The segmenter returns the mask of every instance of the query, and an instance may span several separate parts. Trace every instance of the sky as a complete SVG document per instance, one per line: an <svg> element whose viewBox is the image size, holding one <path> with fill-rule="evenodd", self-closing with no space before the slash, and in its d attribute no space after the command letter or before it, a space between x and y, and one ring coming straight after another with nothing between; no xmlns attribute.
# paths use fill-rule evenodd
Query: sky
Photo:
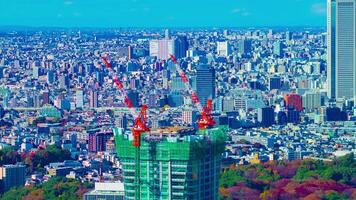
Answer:
<svg viewBox="0 0 356 200"><path fill-rule="evenodd" d="M33 26L78 27L246 27L299 26L326 26L326 0L0 0L0 26Z"/></svg>

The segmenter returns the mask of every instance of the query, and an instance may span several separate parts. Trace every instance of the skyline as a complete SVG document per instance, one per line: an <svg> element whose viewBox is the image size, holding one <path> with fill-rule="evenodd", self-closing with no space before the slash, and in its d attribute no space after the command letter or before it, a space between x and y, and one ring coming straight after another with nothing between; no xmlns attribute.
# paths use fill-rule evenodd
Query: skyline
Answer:
<svg viewBox="0 0 356 200"><path fill-rule="evenodd" d="M279 0L275 0L268 2L261 0L253 0L254 3L248 0L223 0L217 4L217 1L213 0L202 1L200 0L192 2L185 0L178 1L174 0L168 4L164 4L162 0L151 2L147 0L121 0L117 1L111 0L106 1L105 4L97 0L93 0L89 2L81 0L56 0L49 2L42 0L28 2L24 0L16 0L9 2L0 0L0 26L54 27L82 27L95 28L144 27L226 27L264 27L269 26L273 27L284 26L326 26L326 0L293 0L287 1ZM173 4L177 5L173 11L170 10ZM144 15L145 20L142 20Z"/></svg>

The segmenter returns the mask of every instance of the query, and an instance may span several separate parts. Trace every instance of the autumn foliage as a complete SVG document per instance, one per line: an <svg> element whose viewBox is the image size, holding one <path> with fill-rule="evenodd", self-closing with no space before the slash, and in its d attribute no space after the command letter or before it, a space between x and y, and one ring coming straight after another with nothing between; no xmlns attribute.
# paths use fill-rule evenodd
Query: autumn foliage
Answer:
<svg viewBox="0 0 356 200"><path fill-rule="evenodd" d="M262 164L243 166L232 166L222 173L220 180L219 199L235 199L242 200L246 199L251 200L259 199L268 200L293 200L300 199L307 200L356 199L356 162L353 153L349 155L342 157L331 162L327 162L311 160L296 161L290 162L289 161L279 162L275 161Z"/></svg>

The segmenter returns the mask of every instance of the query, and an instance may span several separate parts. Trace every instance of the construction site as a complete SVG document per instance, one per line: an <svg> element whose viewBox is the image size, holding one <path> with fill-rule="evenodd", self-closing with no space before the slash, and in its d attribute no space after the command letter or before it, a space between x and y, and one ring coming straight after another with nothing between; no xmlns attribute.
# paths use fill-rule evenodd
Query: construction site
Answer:
<svg viewBox="0 0 356 200"><path fill-rule="evenodd" d="M188 128L180 128L174 131L167 129L162 129L144 134L141 139L141 145L139 150L132 145L133 139L129 130L126 134L122 129L114 129L114 133L117 153L122 165L123 175L123 180L125 187L125 197L128 199L191 199L216 199L218 195L218 181L220 173L221 155L225 148L226 135L224 126L207 130L201 135ZM135 179L139 179L139 183L135 183ZM140 172L137 178L136 172ZM139 198L135 196L139 193Z"/></svg>
<svg viewBox="0 0 356 200"><path fill-rule="evenodd" d="M131 200L141 200L173 199L178 200L182 199L212 200L217 199L218 195L219 178L221 165L221 156L225 149L227 127L216 127L212 115L213 99L208 99L205 106L202 106L197 94L191 87L188 78L181 68L176 58L172 55L170 55L171 60L174 64L179 75L200 115L197 123L198 131L194 128L180 127L169 127L152 130L148 127L148 105L142 105L140 112L137 113L121 82L111 67L110 63L106 57L102 57L102 60L106 66L112 78L113 83L123 96L124 102L134 120L131 130L125 130L121 128L113 128L117 154L122 166L122 174L125 192L125 198Z"/></svg>

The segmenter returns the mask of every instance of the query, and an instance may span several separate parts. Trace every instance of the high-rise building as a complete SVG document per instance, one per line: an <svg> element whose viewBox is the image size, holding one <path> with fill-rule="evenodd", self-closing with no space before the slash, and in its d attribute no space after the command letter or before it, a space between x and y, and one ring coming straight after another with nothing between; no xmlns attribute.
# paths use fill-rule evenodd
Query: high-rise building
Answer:
<svg viewBox="0 0 356 200"><path fill-rule="evenodd" d="M8 191L10 188L15 187L21 187L25 185L25 171L26 167L23 165L5 165L1 167L0 168L0 178L2 185L3 191Z"/></svg>
<svg viewBox="0 0 356 200"><path fill-rule="evenodd" d="M155 132L145 133L145 138L141 143L140 151L136 154L136 148L132 144L132 138L129 133L124 133L122 129L115 128L114 132L117 154L122 163L123 179L125 190L125 199L134 199L138 197L141 199L171 199L194 200L203 199L216 200L218 196L219 177L222 157L221 155L225 148L226 134L224 130L220 128L208 129L203 136L195 133L194 129L172 127L165 129L160 129ZM137 172L140 176L135 176Z"/></svg>
<svg viewBox="0 0 356 200"><path fill-rule="evenodd" d="M34 66L32 72L33 70L32 74L33 78L37 79L38 77L39 79L40 73L40 68L36 66Z"/></svg>
<svg viewBox="0 0 356 200"><path fill-rule="evenodd" d="M281 82L281 78L276 76L273 76L269 78L269 90L278 89L280 89L282 85Z"/></svg>
<svg viewBox="0 0 356 200"><path fill-rule="evenodd" d="M335 47L336 41L336 0L328 0L327 5L327 68L328 90L328 97L331 98L335 98L336 96L336 45Z"/></svg>
<svg viewBox="0 0 356 200"><path fill-rule="evenodd" d="M284 45L282 42L278 41L276 41L275 43L274 41L273 48L273 54L279 57L283 57L284 49L283 51Z"/></svg>
<svg viewBox="0 0 356 200"><path fill-rule="evenodd" d="M216 80L215 74L215 70L212 66L208 65L199 65L197 69L196 84L196 88L198 97L202 105L205 106L207 102L208 99L214 99L215 97L215 78Z"/></svg>
<svg viewBox="0 0 356 200"><path fill-rule="evenodd" d="M43 91L42 94L42 105L49 104L50 102L50 95L49 91Z"/></svg>
<svg viewBox="0 0 356 200"><path fill-rule="evenodd" d="M347 99L354 98L356 93L356 59L355 61L356 53L356 32L355 28L356 22L355 8L356 4L356 0L328 0L328 36L328 72L327 70L328 78L328 96L331 98L345 98Z"/></svg>
<svg viewBox="0 0 356 200"><path fill-rule="evenodd" d="M77 90L76 93L76 108L83 108L84 106L84 94L83 90L79 89L81 90Z"/></svg>
<svg viewBox="0 0 356 200"><path fill-rule="evenodd" d="M134 107L139 107L139 93L135 90L129 90L127 94L128 97L131 101Z"/></svg>
<svg viewBox="0 0 356 200"><path fill-rule="evenodd" d="M165 39L168 39L166 40L170 39L170 31L171 30L167 29L165 31Z"/></svg>
<svg viewBox="0 0 356 200"><path fill-rule="evenodd" d="M105 133L101 132L97 133L93 132L94 133L89 133L88 144L88 150L91 152L102 152L106 150L106 144L108 140L110 140L111 136L112 138L113 136L112 132L109 132Z"/></svg>
<svg viewBox="0 0 356 200"><path fill-rule="evenodd" d="M302 97L302 100L303 106L305 109L310 110L317 109L324 105L324 100L322 95L320 94L322 93L311 92L307 92L309 93L305 93Z"/></svg>
<svg viewBox="0 0 356 200"><path fill-rule="evenodd" d="M98 95L97 91L93 90L90 91L89 107L92 108L97 108L98 106Z"/></svg>
<svg viewBox="0 0 356 200"><path fill-rule="evenodd" d="M182 113L182 121L187 124L189 125L193 125L196 122L197 118L197 112L193 110L189 109L190 110L183 110Z"/></svg>
<svg viewBox="0 0 356 200"><path fill-rule="evenodd" d="M49 70L47 73L47 83L49 84L53 84L55 80L55 72L53 70Z"/></svg>
<svg viewBox="0 0 356 200"><path fill-rule="evenodd" d="M227 42L229 41L225 41L223 42L217 42L217 53L219 56L226 57L230 55L231 55L232 51L232 46Z"/></svg>
<svg viewBox="0 0 356 200"><path fill-rule="evenodd" d="M150 42L149 46L150 52L150 56L157 57L157 58L162 60L166 60L170 58L170 54L174 55L177 58L181 58L186 56L186 50L187 52L189 46L188 43L187 38L183 36L179 36L176 38L172 39L152 40Z"/></svg>
<svg viewBox="0 0 356 200"><path fill-rule="evenodd" d="M68 89L69 87L70 81L68 75L64 74L62 74L59 79L59 87L62 89Z"/></svg>
<svg viewBox="0 0 356 200"><path fill-rule="evenodd" d="M241 55L245 55L251 53L252 49L252 41L247 39L243 39L239 41L238 46L239 52Z"/></svg>
<svg viewBox="0 0 356 200"><path fill-rule="evenodd" d="M285 105L286 103L286 108L291 108L295 109L299 111L302 111L303 110L302 101L302 97L300 95L292 93L293 94L285 94L284 97Z"/></svg>
<svg viewBox="0 0 356 200"><path fill-rule="evenodd" d="M267 127L272 126L275 122L274 109L270 107L266 107L264 108L259 108L258 111L258 122L262 125L260 126Z"/></svg>

